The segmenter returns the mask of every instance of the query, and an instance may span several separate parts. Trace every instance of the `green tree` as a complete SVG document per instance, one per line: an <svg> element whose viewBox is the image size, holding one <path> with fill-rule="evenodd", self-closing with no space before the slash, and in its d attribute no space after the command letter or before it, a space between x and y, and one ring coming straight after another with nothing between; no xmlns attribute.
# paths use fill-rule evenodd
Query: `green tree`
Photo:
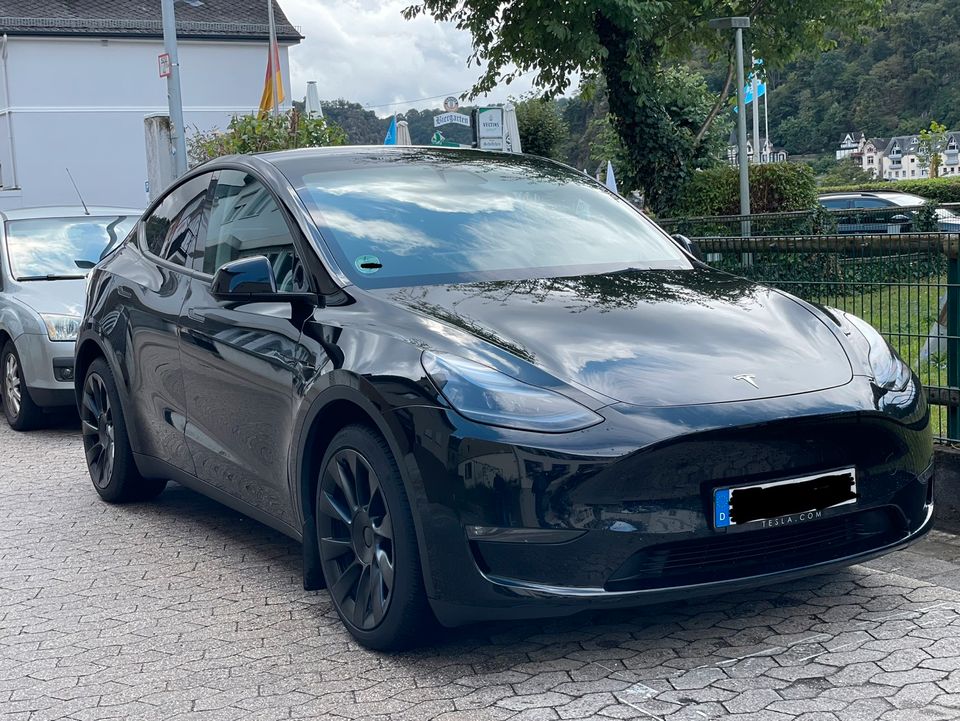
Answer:
<svg viewBox="0 0 960 721"><path fill-rule="evenodd" d="M838 161L832 161L823 170L821 166L810 164L815 170L822 170L817 179L818 185L827 187L862 183L874 181L874 176L863 170L862 165L856 160L852 158L844 158Z"/></svg>
<svg viewBox="0 0 960 721"><path fill-rule="evenodd" d="M672 206L689 171L689 161L725 102L733 77L731 58L732 33L711 31L706 24L711 17L749 15L755 27L748 34L752 52L776 70L802 51L826 45L826 32L857 33L864 23L879 21L884 0L765 0L674 0L670 1L628 0L420 0L403 12L408 19L426 13L441 21L450 21L473 34L474 52L470 59L486 66L471 92L477 96L522 73L535 72L534 83L550 96L565 92L574 73L602 72L615 125L629 159L627 178L633 187L643 186L655 211ZM710 58L727 66L726 84L703 123L694 123L661 100L669 91L668 69L677 61L686 60L697 46L705 48Z"/></svg>
<svg viewBox="0 0 960 721"><path fill-rule="evenodd" d="M188 156L193 165L224 155L254 153L306 147L316 147L345 144L346 138L342 129L322 118L312 118L302 115L296 108L276 116L268 115L261 118L255 115L233 116L226 131L197 131L188 140Z"/></svg>
<svg viewBox="0 0 960 721"><path fill-rule="evenodd" d="M548 157L558 157L559 144L567 138L568 128L555 103L546 99L530 96L517 100L513 100L516 108L516 117L520 135L522 149L526 153Z"/></svg>
<svg viewBox="0 0 960 721"><path fill-rule="evenodd" d="M921 170L928 170L928 177L934 178L939 176L939 170L941 159L941 153L945 150L947 139L947 127L934 120L930 124L929 129L922 129L919 134L919 140L916 153Z"/></svg>

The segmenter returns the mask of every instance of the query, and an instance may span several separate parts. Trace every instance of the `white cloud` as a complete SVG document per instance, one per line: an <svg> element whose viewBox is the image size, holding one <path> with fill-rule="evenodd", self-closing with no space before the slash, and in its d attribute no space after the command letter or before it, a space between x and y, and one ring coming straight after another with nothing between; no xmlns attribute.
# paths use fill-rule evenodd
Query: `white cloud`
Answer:
<svg viewBox="0 0 960 721"><path fill-rule="evenodd" d="M471 36L448 23L438 23L428 16L407 22L400 12L414 0L281 0L283 10L293 24L299 26L306 39L290 51L292 93L294 98L303 98L307 80L317 80L320 99L343 98L369 106L381 116L416 108L440 107L443 99L418 100L435 96L457 95L470 88L480 75L479 67L466 67L472 49ZM530 90L533 74L528 74L507 86L500 86L484 100L499 103ZM416 102L387 106L400 101Z"/></svg>

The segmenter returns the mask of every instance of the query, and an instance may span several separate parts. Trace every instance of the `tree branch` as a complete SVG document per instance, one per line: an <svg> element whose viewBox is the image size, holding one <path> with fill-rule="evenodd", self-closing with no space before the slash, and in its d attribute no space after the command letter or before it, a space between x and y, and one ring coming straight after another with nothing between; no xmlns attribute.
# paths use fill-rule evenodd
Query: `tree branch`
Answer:
<svg viewBox="0 0 960 721"><path fill-rule="evenodd" d="M735 71L735 65L732 52L728 62L728 71L725 83L719 97L695 137L694 142L694 148L698 147L715 120L721 109L725 105L732 84Z"/></svg>

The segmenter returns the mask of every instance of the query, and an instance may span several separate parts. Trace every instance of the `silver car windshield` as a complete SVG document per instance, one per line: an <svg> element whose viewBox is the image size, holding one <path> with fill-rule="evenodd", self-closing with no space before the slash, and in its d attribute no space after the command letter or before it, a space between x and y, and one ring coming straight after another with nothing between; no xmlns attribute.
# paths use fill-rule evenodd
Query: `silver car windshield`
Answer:
<svg viewBox="0 0 960 721"><path fill-rule="evenodd" d="M131 230L138 218L131 216L93 216L83 217L22 219L7 221L5 226L6 234L7 254L12 276L19 280L38 280L81 277L102 258L108 248L124 238Z"/></svg>

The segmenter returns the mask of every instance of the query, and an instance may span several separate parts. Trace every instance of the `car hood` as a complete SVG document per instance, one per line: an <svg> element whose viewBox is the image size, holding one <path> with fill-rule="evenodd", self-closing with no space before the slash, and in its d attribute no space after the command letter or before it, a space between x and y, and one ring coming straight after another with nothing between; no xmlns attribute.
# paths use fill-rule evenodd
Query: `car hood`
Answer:
<svg viewBox="0 0 960 721"><path fill-rule="evenodd" d="M12 293L15 298L37 312L42 313L82 316L84 311L85 301L85 281L81 279L54 280L19 281Z"/></svg>
<svg viewBox="0 0 960 721"><path fill-rule="evenodd" d="M717 403L797 394L843 385L854 377L850 362L838 336L805 305L780 292L704 267L683 271L629 271L606 275L422 286L373 292L391 302L471 334L480 343L488 342L579 389L630 404L661 406ZM464 348L462 335L455 343Z"/></svg>

